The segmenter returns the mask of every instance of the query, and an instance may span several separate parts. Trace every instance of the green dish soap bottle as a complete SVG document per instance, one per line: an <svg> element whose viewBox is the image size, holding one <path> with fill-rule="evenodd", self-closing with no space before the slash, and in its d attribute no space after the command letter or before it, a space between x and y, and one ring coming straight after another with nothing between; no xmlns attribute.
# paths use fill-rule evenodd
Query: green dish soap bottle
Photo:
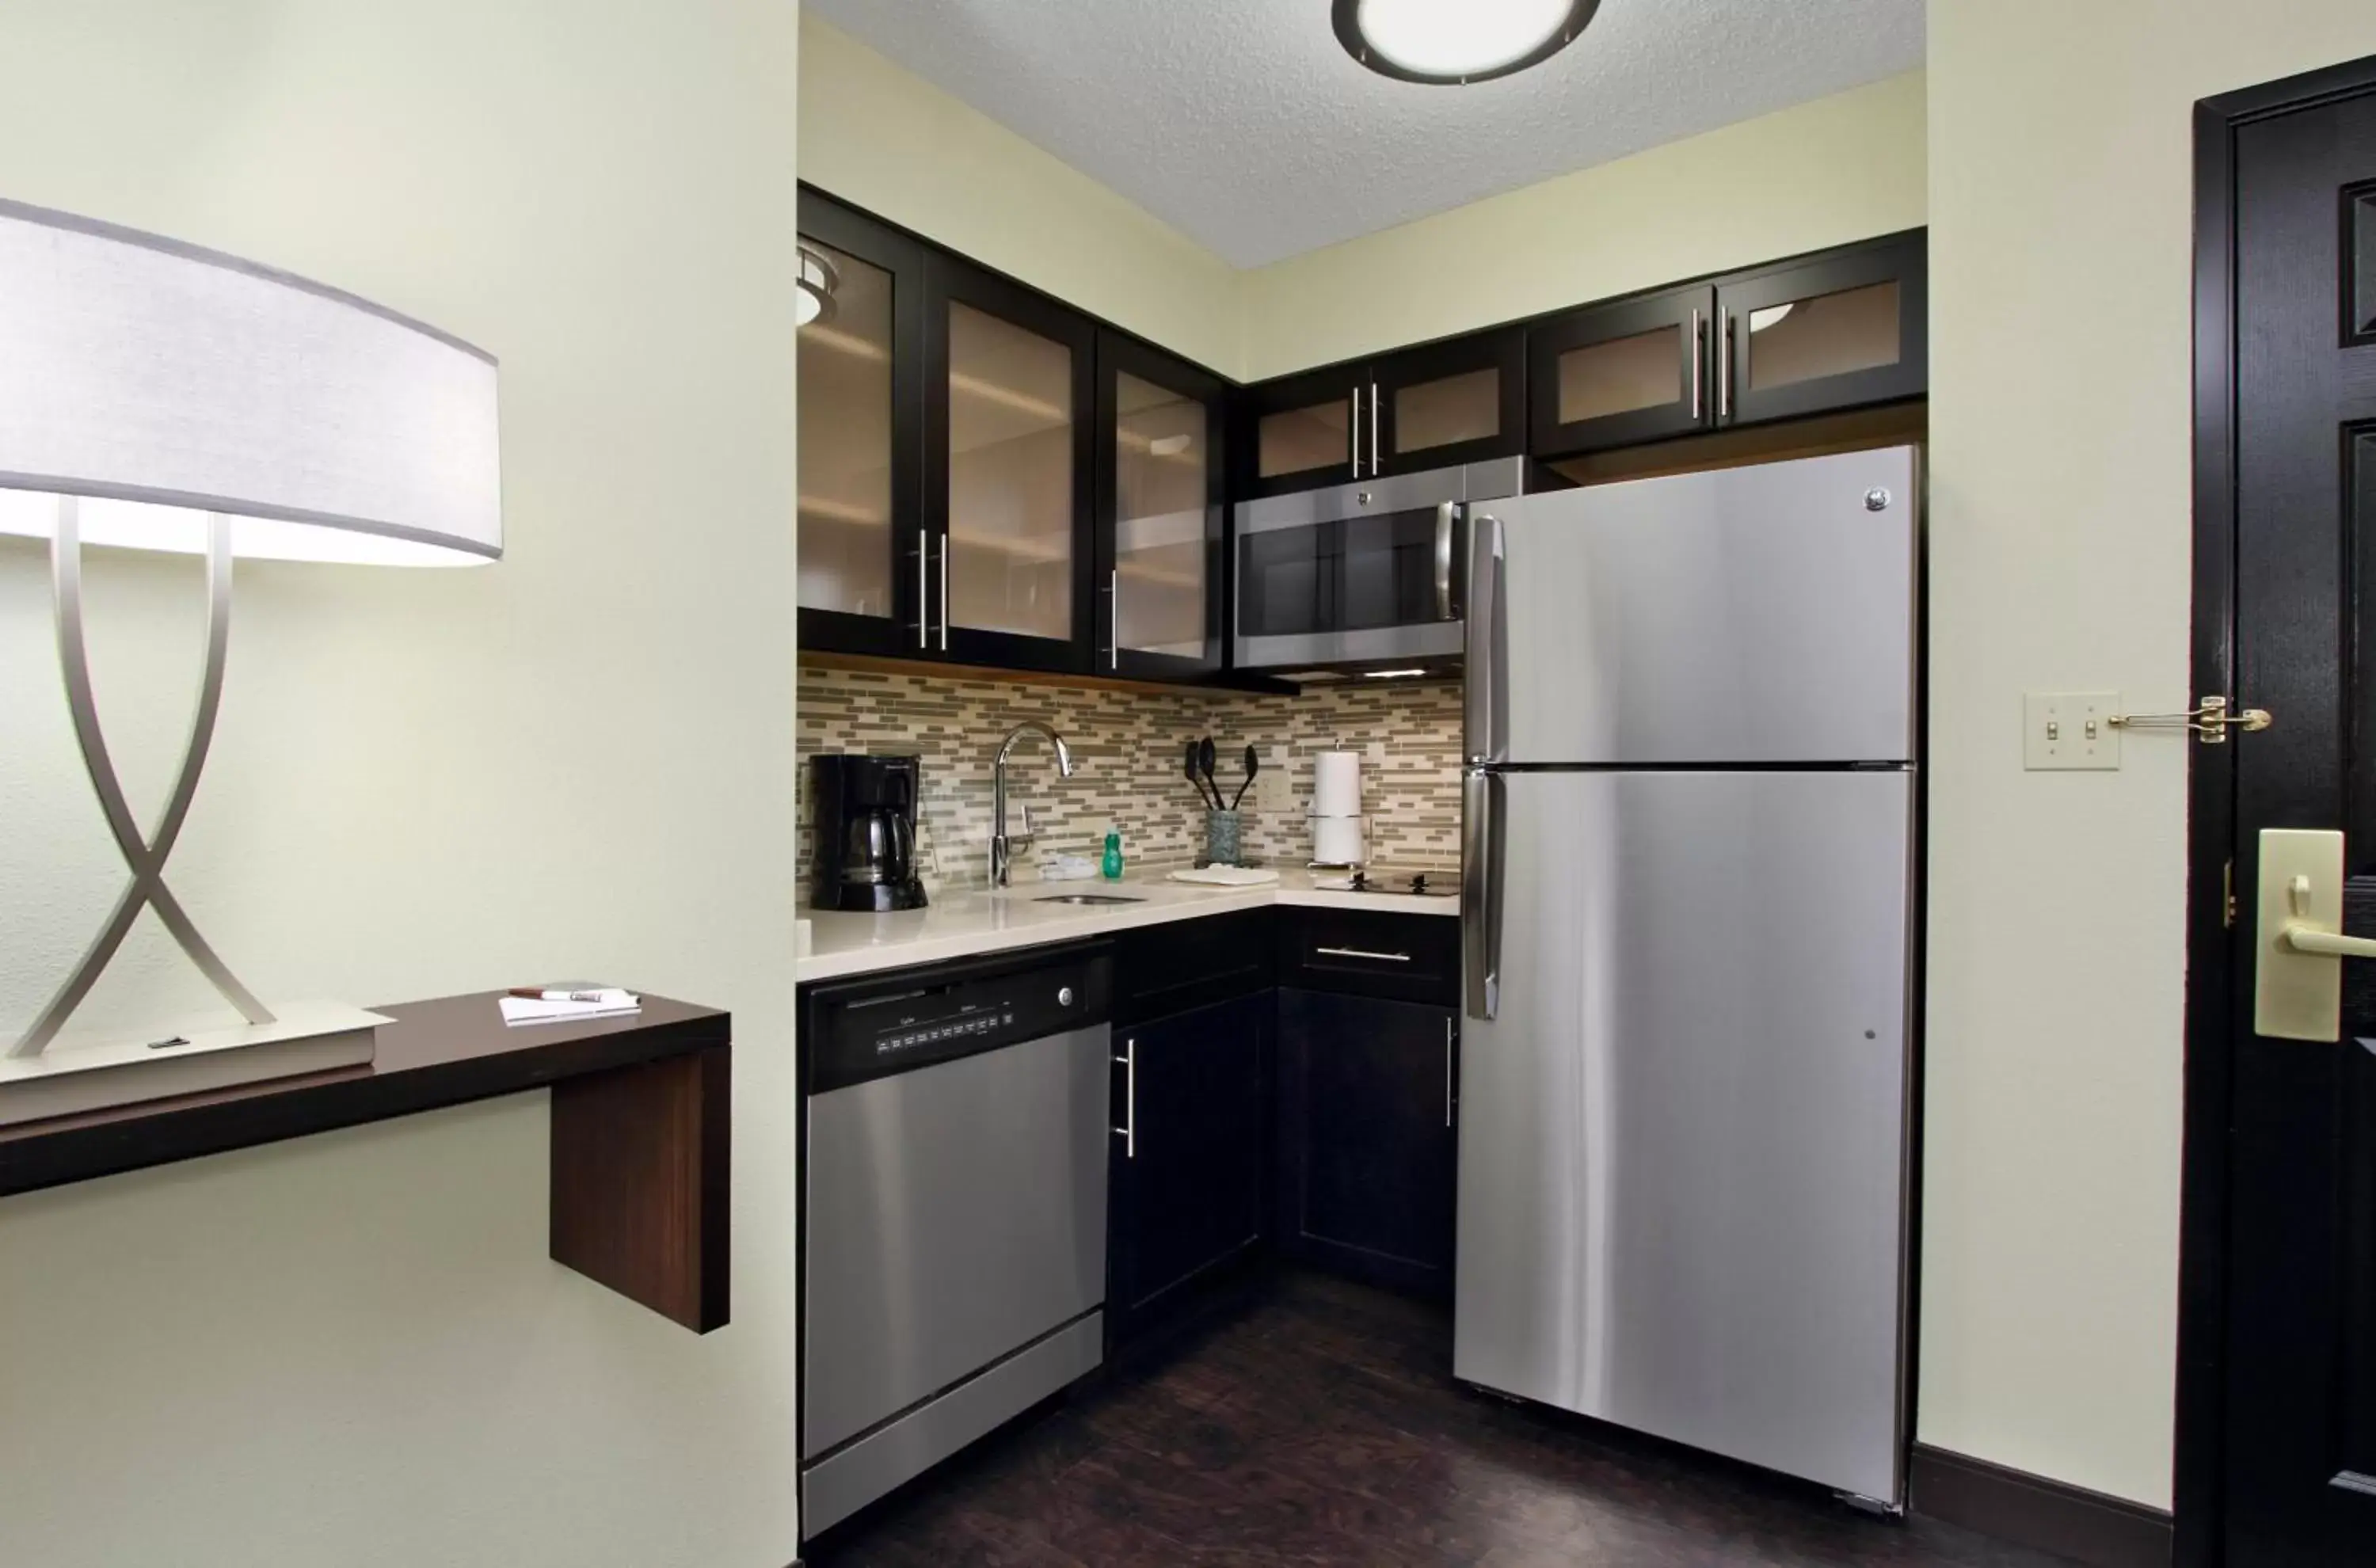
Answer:
<svg viewBox="0 0 2376 1568"><path fill-rule="evenodd" d="M1109 881L1119 881L1123 875L1123 861L1119 828L1111 828L1105 837L1101 866L1102 876Z"/></svg>

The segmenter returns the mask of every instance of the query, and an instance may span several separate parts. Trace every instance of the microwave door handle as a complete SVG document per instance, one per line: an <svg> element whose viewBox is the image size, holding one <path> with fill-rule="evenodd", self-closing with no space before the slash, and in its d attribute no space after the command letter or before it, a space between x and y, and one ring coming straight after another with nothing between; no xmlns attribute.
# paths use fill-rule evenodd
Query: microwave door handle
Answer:
<svg viewBox="0 0 2376 1568"><path fill-rule="evenodd" d="M1492 764L1507 761L1504 735L1507 707L1504 667L1507 648L1504 524L1491 514L1479 512L1471 516L1468 543L1468 607L1464 634L1466 752L1470 764Z"/></svg>
<svg viewBox="0 0 2376 1568"><path fill-rule="evenodd" d="M1434 543L1434 585L1436 599L1436 613L1438 621L1450 621L1455 618L1454 600L1454 561L1457 504L1446 502L1437 507Z"/></svg>
<svg viewBox="0 0 2376 1568"><path fill-rule="evenodd" d="M1462 937L1464 951L1464 1005L1468 1017L1491 1022L1498 1012L1499 966L1502 944L1504 781L1499 775L1473 767L1464 777L1462 902Z"/></svg>
<svg viewBox="0 0 2376 1568"><path fill-rule="evenodd" d="M1351 474L1357 480L1361 477L1361 395L1358 386L1351 394L1351 426L1350 430Z"/></svg>

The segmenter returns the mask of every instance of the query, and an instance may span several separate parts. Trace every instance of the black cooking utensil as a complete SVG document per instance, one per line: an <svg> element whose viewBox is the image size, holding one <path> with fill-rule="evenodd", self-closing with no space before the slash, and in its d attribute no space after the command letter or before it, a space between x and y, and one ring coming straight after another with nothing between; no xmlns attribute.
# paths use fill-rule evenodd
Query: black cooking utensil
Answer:
<svg viewBox="0 0 2376 1568"><path fill-rule="evenodd" d="M1253 783L1259 769L1259 757L1254 744L1249 743L1245 748L1243 755L1245 777L1231 801L1230 810L1236 811L1244 795Z"/></svg>
<svg viewBox="0 0 2376 1568"><path fill-rule="evenodd" d="M1218 809L1218 802L1208 795L1200 774L1201 749L1197 741L1190 740L1185 745L1183 773L1197 792L1200 804Z"/></svg>
<svg viewBox="0 0 2376 1568"><path fill-rule="evenodd" d="M1218 811L1222 810L1221 796L1215 775L1217 754L1215 743L1208 735L1198 743L1198 765L1210 794L1214 809Z"/></svg>

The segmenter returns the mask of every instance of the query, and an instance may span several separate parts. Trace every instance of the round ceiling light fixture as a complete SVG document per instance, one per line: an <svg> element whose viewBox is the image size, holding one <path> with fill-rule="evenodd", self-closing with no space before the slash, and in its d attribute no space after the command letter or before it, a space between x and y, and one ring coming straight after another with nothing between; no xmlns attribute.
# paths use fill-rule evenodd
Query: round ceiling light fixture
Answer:
<svg viewBox="0 0 2376 1568"><path fill-rule="evenodd" d="M806 244L798 245L799 270L795 321L796 327L830 319L835 312L835 295L839 283L838 270L825 256Z"/></svg>
<svg viewBox="0 0 2376 1568"><path fill-rule="evenodd" d="M1359 63L1378 73L1405 81L1461 86L1510 75L1545 61L1571 43L1592 19L1600 0L1333 0L1333 26L1341 43Z"/></svg>

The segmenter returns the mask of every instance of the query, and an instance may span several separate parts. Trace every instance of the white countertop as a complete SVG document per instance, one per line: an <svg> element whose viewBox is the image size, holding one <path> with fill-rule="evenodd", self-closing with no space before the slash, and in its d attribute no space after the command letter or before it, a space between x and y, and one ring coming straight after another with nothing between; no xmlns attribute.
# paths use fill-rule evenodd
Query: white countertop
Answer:
<svg viewBox="0 0 2376 1568"><path fill-rule="evenodd" d="M1131 871L1120 881L1020 882L1006 890L944 893L923 909L885 914L801 911L813 927L812 952L797 960L796 979L807 982L1105 935L1129 929L1278 904L1458 917L1458 897L1356 893L1313 886L1342 874L1283 869L1277 883L1251 887L1215 886L1169 881L1167 866ZM1128 896L1139 903L1084 906L1039 901L1072 892Z"/></svg>

